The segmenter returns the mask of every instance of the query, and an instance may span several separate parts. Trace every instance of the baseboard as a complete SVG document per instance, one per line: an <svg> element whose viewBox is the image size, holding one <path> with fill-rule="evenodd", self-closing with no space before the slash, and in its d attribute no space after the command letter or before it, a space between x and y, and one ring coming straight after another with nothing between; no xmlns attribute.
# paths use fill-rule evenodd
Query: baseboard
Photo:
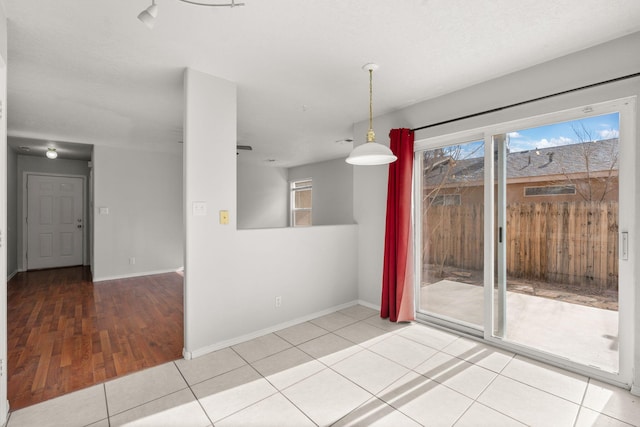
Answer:
<svg viewBox="0 0 640 427"><path fill-rule="evenodd" d="M365 301L363 300L359 300L358 299L357 304L373 309L373 310L380 311L381 307L380 305L376 305Z"/></svg>
<svg viewBox="0 0 640 427"><path fill-rule="evenodd" d="M3 414L4 420L1 425L2 427L6 427L8 423L10 415L10 403L8 399L6 402L6 406L7 410L6 414Z"/></svg>
<svg viewBox="0 0 640 427"><path fill-rule="evenodd" d="M19 271L20 270L15 270L15 271L9 274L8 273L7 282L13 278Z"/></svg>
<svg viewBox="0 0 640 427"><path fill-rule="evenodd" d="M635 396L640 396L640 385L633 385L631 388L630 393Z"/></svg>
<svg viewBox="0 0 640 427"><path fill-rule="evenodd" d="M180 270L174 267L173 269L142 272L131 273L127 274L101 277L97 278L94 277L93 281L94 283L113 280L117 280L129 278L133 278L137 277L154 275L178 272Z"/></svg>
<svg viewBox="0 0 640 427"><path fill-rule="evenodd" d="M257 331L244 335L217 343L192 351L183 350L183 357L188 360L202 356L224 348L232 346L271 333L302 323L306 322L313 319L359 304L358 299L350 302L336 306L307 315L285 322Z"/></svg>

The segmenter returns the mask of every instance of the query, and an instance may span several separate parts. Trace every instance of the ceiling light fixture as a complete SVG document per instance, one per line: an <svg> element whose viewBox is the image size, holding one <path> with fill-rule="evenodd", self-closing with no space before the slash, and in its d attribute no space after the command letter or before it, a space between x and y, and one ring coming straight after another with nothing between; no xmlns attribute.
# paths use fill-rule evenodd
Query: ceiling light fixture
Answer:
<svg viewBox="0 0 640 427"><path fill-rule="evenodd" d="M245 3L236 3L235 0L232 0L231 3L220 4L214 3L206 3L189 0L178 0L187 3L195 5L210 7L231 7L231 8L245 5Z"/></svg>
<svg viewBox="0 0 640 427"><path fill-rule="evenodd" d="M50 159L56 159L58 155L56 148L53 148L49 147L46 153L46 157Z"/></svg>
<svg viewBox="0 0 640 427"><path fill-rule="evenodd" d="M158 7L156 4L155 0L152 0L152 4L138 15L138 19L146 25L149 29L153 29L155 24L155 20L157 16L158 12ZM245 5L245 3L238 3L237 4L235 0L231 0L231 3L210 3L188 0L179 0L181 2L199 6L212 7L231 7L231 8Z"/></svg>
<svg viewBox="0 0 640 427"><path fill-rule="evenodd" d="M153 29L155 23L155 19L158 14L158 7L155 2L155 0L152 0L152 4L140 13L137 17L140 21L144 23L149 29Z"/></svg>
<svg viewBox="0 0 640 427"><path fill-rule="evenodd" d="M388 164L393 162L398 159L387 146L375 142L375 133L372 126L373 117L372 102L372 72L378 69L378 64L369 63L364 65L363 69L369 71L369 129L367 133L367 142L354 148L346 160L347 163L355 165L379 165Z"/></svg>

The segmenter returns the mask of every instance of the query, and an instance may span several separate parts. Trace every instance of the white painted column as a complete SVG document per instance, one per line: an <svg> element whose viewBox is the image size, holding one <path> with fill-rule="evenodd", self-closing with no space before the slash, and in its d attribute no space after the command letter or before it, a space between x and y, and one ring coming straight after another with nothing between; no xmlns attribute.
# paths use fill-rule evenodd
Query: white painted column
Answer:
<svg viewBox="0 0 640 427"><path fill-rule="evenodd" d="M6 115L7 109L6 105L7 93L7 69L6 65L7 51L7 21L3 3L0 2L0 119L0 206L3 206L0 210L0 275L6 283L7 273L7 122ZM7 285L0 287L0 338L0 360L1 364L0 371L0 425L4 425L7 419L9 404L7 396Z"/></svg>
<svg viewBox="0 0 640 427"><path fill-rule="evenodd" d="M227 266L234 264L234 235L236 231L236 84L192 69L186 69L184 76L184 94L185 98L183 171L184 175L185 260L185 333L184 356L189 359L194 350L207 346L217 334L216 329L223 328L230 322L229 314L224 307L228 305L227 298L233 298L232 290L234 281L229 275L233 270ZM229 211L229 225L220 224L219 211Z"/></svg>

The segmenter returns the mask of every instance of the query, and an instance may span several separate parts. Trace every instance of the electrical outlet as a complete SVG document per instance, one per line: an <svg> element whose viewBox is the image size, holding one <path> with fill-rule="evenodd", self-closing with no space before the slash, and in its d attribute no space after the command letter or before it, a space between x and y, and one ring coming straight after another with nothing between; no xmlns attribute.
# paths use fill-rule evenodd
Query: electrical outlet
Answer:
<svg viewBox="0 0 640 427"><path fill-rule="evenodd" d="M275 307L277 308L281 307L282 303L282 298L281 296L277 296L276 298L275 296Z"/></svg>
<svg viewBox="0 0 640 427"><path fill-rule="evenodd" d="M130 259L129 257L129 263L130 265L134 265L136 262L135 257L131 257Z"/></svg>

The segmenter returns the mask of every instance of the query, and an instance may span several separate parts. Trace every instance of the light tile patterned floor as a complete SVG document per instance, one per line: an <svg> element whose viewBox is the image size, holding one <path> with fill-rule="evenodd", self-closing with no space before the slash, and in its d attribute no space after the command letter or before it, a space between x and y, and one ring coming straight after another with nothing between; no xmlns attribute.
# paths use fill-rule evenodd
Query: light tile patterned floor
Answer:
<svg viewBox="0 0 640 427"><path fill-rule="evenodd" d="M459 426L619 426L640 425L640 399L627 391L458 336L419 324L398 325L379 318L376 311L360 306L359 305L191 360L180 360L126 376L14 412L10 416L8 427L49 426L154 426L224 426L231 427L272 426Z"/></svg>

